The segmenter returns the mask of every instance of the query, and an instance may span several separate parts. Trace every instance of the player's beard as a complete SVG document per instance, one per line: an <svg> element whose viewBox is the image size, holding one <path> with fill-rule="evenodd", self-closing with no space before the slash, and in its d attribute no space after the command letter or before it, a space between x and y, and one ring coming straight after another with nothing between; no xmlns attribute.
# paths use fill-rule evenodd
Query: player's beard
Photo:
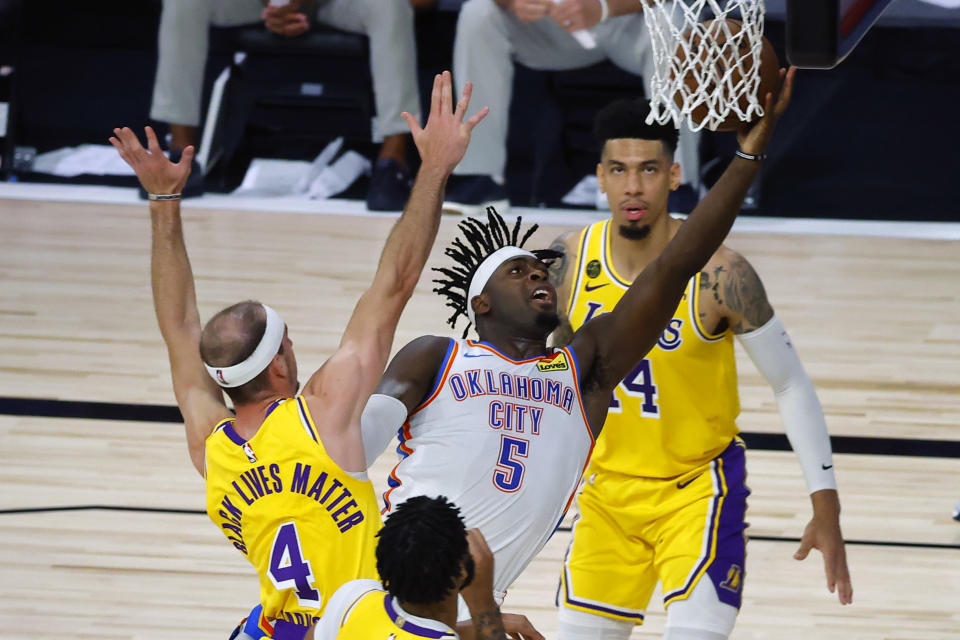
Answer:
<svg viewBox="0 0 960 640"><path fill-rule="evenodd" d="M619 230L620 236L629 240L643 240L650 234L651 228L649 224L643 225L638 225L634 223L620 225Z"/></svg>

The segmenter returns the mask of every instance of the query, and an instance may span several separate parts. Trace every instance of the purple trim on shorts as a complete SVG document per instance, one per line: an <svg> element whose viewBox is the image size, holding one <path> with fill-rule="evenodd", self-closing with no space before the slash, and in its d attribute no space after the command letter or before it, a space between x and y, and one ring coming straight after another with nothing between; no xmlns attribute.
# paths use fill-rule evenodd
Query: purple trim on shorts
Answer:
<svg viewBox="0 0 960 640"><path fill-rule="evenodd" d="M452 633L422 627L408 620L402 615L397 612L392 603L392 598L388 593L384 593L384 607L389 618L395 625L398 618L404 621L402 626L398 625L403 631L426 638L435 639L452 638Z"/></svg>
<svg viewBox="0 0 960 640"><path fill-rule="evenodd" d="M721 601L739 609L741 605L745 555L745 539L743 533L746 527L745 521L746 499L750 492L745 483L746 476L744 447L734 441L720 455L712 471L718 492L713 498L712 511L714 515L708 534L707 550L712 547L715 527L717 538L716 550L705 574L712 580ZM688 594L693 586L693 577L683 587L664 596L664 602ZM692 574L695 579L709 559L709 554L700 561ZM734 585L728 585L727 580L735 564L739 569ZM722 497L724 502L718 515L717 510ZM725 495L722 488L724 479L727 489Z"/></svg>
<svg viewBox="0 0 960 640"><path fill-rule="evenodd" d="M231 422L224 425L223 429L223 433L235 444L242 447L246 442L235 430L232 422Z"/></svg>
<svg viewBox="0 0 960 640"><path fill-rule="evenodd" d="M572 541L566 555L562 566L564 595L565 601L576 606L595 611L606 613L616 617L625 618L636 620L643 622L644 618L644 613L633 613L615 609L597 604L585 602L577 599L571 594L569 582L567 578L567 572L569 556L572 550ZM559 584L558 591L557 606L560 606L559 599Z"/></svg>
<svg viewBox="0 0 960 640"><path fill-rule="evenodd" d="M745 449L734 442L721 456L727 485L727 493L720 516L717 539L717 549L714 561L707 570L707 574L713 582L720 601L740 609L741 604L743 583L745 575L746 540L744 533L746 526L745 520L746 500L750 493L746 485Z"/></svg>

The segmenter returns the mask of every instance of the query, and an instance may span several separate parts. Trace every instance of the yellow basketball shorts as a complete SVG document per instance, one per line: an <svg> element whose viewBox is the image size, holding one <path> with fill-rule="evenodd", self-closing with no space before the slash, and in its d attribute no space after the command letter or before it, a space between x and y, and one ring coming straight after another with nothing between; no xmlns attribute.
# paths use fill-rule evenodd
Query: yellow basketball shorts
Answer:
<svg viewBox="0 0 960 640"><path fill-rule="evenodd" d="M686 598L705 574L713 583L720 601L740 608L745 563L745 515L747 495L744 444L738 439L716 458L674 479L652 479L588 470L586 483L578 498L579 515L573 526L573 538L566 555L557 598L560 606L642 624L645 609L659 579L666 604Z"/></svg>

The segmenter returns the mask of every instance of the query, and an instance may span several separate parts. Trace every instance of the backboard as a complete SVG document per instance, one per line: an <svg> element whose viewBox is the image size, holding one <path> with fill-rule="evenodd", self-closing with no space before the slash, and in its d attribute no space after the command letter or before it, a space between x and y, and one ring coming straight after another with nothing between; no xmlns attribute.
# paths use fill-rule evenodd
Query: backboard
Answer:
<svg viewBox="0 0 960 640"><path fill-rule="evenodd" d="M798 67L827 69L837 66L854 48L893 0L787 0L787 14L786 31L787 57L790 63Z"/></svg>

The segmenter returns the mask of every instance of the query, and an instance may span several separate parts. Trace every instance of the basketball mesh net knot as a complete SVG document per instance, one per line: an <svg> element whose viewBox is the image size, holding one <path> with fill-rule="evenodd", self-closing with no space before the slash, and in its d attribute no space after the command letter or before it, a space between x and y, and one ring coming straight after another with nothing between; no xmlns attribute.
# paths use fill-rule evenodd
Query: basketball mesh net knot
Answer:
<svg viewBox="0 0 960 640"><path fill-rule="evenodd" d="M706 127L713 131L734 114L745 123L763 115L763 107L757 97L760 81L761 58L765 9L763 0L647 0L645 19L651 38L655 67L651 83L650 113L646 122L665 124L671 121L678 127L685 120L694 132ZM742 21L742 27L730 22L728 18ZM690 116L695 110L699 110L696 122ZM704 107L706 115L701 118Z"/></svg>

